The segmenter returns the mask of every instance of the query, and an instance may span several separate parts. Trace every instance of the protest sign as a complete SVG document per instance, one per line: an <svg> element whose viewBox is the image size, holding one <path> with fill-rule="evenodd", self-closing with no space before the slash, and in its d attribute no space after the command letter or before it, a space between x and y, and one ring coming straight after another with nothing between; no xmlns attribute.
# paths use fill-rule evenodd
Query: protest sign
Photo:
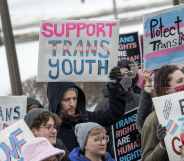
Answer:
<svg viewBox="0 0 184 161"><path fill-rule="evenodd" d="M180 136L181 133L184 132L184 91L180 92L179 92L172 94L153 98L153 101L155 109L159 122L161 125L166 127L167 131L167 132L164 142L165 140L165 143L169 158L170 161L181 161L180 150L181 143Z"/></svg>
<svg viewBox="0 0 184 161"><path fill-rule="evenodd" d="M115 155L116 161L137 161L141 159L141 137L137 129L136 125L137 109L133 109L135 110L132 110L123 115L121 119L115 123L112 127L113 137L113 142Z"/></svg>
<svg viewBox="0 0 184 161"><path fill-rule="evenodd" d="M20 119L23 119L26 114L27 97L25 96L0 96L0 130L3 129L9 125Z"/></svg>
<svg viewBox="0 0 184 161"><path fill-rule="evenodd" d="M24 121L25 120L20 120L15 123L16 124L11 125L5 129L0 131L0 161L24 161L24 160L21 156L21 149L23 145L34 137L32 133L27 126Z"/></svg>
<svg viewBox="0 0 184 161"><path fill-rule="evenodd" d="M67 81L94 82L98 81L100 82L108 80L108 76L111 69L112 68L117 65L118 57L118 36L119 22L114 20L115 21L104 21L72 20L67 21L62 21L58 22L52 21L46 21L42 22L40 27L39 44L38 74L37 81L47 81L51 82L62 81Z"/></svg>
<svg viewBox="0 0 184 161"><path fill-rule="evenodd" d="M147 70L153 70L158 68L166 64L183 64L184 60L184 26L183 28L184 22L184 6L182 5L180 6L175 7L148 15L147 14L144 18L144 53L143 51L144 57L144 68Z"/></svg>
<svg viewBox="0 0 184 161"><path fill-rule="evenodd" d="M120 34L119 37L119 52L118 61L121 61L122 59L126 59L130 61L131 62L135 63L140 66L141 62L141 54L139 38L138 32L132 32L134 33Z"/></svg>

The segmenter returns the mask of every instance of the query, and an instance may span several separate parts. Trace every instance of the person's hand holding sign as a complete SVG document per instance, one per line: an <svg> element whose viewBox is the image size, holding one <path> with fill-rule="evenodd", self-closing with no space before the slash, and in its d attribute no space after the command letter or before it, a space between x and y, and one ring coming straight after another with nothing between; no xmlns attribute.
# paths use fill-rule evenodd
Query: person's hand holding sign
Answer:
<svg viewBox="0 0 184 161"><path fill-rule="evenodd" d="M152 95L154 95L154 83L153 76L153 72L148 71L144 71L144 90L148 93Z"/></svg>

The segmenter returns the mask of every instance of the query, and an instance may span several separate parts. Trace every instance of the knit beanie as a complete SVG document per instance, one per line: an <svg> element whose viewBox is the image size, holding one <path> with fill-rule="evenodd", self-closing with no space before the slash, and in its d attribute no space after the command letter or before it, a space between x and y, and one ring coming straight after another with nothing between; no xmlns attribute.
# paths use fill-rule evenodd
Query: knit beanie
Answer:
<svg viewBox="0 0 184 161"><path fill-rule="evenodd" d="M89 122L85 123L80 123L75 126L75 134L79 145L81 150L84 150L84 147L88 137L88 135L92 129L97 128L104 128L104 127L97 123L92 122Z"/></svg>
<svg viewBox="0 0 184 161"><path fill-rule="evenodd" d="M36 99L32 97L27 97L27 106L37 105L39 108L43 108L43 107L40 102Z"/></svg>

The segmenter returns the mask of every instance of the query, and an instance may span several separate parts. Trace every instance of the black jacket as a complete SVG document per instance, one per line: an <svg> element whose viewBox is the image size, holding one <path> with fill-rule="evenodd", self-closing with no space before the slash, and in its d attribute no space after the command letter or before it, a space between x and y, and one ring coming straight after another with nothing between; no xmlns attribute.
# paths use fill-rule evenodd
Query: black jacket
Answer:
<svg viewBox="0 0 184 161"><path fill-rule="evenodd" d="M130 92L129 90L129 95L125 95L123 99L124 100L126 100L126 104L125 111L126 112L130 111L138 107L139 101L139 94L135 93L132 89ZM105 88L103 92L104 94L104 99L96 106L95 111L98 111L103 109L101 108L106 108L106 107L108 103L108 98L109 94L107 88ZM110 138L110 142L108 143L108 147L107 149L109 153L113 156L114 156L113 141L112 141L113 139L111 126L107 127L106 127L108 134ZM122 106L124 106L123 100L122 102ZM123 115L122 113L121 117ZM117 121L119 121L118 119Z"/></svg>
<svg viewBox="0 0 184 161"><path fill-rule="evenodd" d="M58 139L56 141L56 145L54 145L55 147L60 149L65 150L65 156L63 157L62 158L60 161L69 161L68 154L69 156L69 153L62 140Z"/></svg>
<svg viewBox="0 0 184 161"><path fill-rule="evenodd" d="M85 110L85 106L86 102L84 92L75 84L71 82L49 82L48 85L47 92L49 103L49 107L50 111L57 114L61 116L60 109L60 101L67 89L72 88L76 88L78 91L78 96L77 113L81 114L80 115L77 119L68 118L63 120L63 122L59 129L58 134L58 138L62 139L65 145L70 152L74 147L78 146L74 132L74 128L77 123L90 121L92 122L96 122L102 125L103 126L108 126L110 125L120 118L120 116L124 113L125 105L125 101L123 96L121 96L121 91L118 91L118 85L112 85L108 87L109 91L109 98L107 108L102 108L102 110L100 111L90 112ZM127 93L123 93L124 96Z"/></svg>

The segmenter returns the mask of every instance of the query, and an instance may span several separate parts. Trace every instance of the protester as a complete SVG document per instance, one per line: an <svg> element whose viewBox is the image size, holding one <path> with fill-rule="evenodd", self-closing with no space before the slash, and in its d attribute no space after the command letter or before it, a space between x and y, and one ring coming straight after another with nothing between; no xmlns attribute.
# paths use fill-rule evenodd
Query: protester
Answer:
<svg viewBox="0 0 184 161"><path fill-rule="evenodd" d="M81 123L76 125L75 128L75 135L76 135L79 146L79 147L74 148L70 154L69 155L69 159L72 161L114 161L110 155L110 154L106 152L107 144L109 139L107 134L106 136L106 132L105 128L98 124L93 122L87 122L85 123Z"/></svg>
<svg viewBox="0 0 184 161"><path fill-rule="evenodd" d="M131 63L127 60L122 60L122 61L118 63L118 66L113 68L110 73L110 79L116 81L120 82L122 86L120 87L122 91L121 93L126 92L130 93L128 94L130 95L125 95L123 99L127 100L126 101L126 103L125 112L126 112L130 111L138 107L139 99L139 94L135 93L133 87L137 86L133 83L136 83L132 80L135 78L136 73L133 73L131 70ZM107 88L105 88L103 92L104 94L104 99L96 106L95 111L97 111L101 110L102 107L105 108L107 107L108 101L108 93L109 95ZM108 145L108 152L110 152L113 157L113 151L114 153L112 138L113 138L111 128L111 126L106 128L110 137L110 141ZM123 103L122 106L124 105Z"/></svg>
<svg viewBox="0 0 184 161"><path fill-rule="evenodd" d="M27 112L34 108L43 108L43 107L40 102L36 99L32 97L27 97Z"/></svg>
<svg viewBox="0 0 184 161"><path fill-rule="evenodd" d="M57 114L62 118L63 122L60 127L58 133L58 138L62 138L63 141L69 151L70 151L75 147L78 145L75 137L74 130L74 126L78 123L85 122L89 121L96 122L104 126L109 126L120 118L124 112L126 100L124 99L129 94L128 92L124 92L120 86L122 86L117 82L113 83L109 83L108 82L107 87L109 94L108 100L108 105L105 106L108 108L103 108L103 110L96 112L92 112L86 111L85 107L86 103L85 96L84 92L74 83L70 82L49 82L47 91L49 103L49 108L52 112Z"/></svg>
<svg viewBox="0 0 184 161"><path fill-rule="evenodd" d="M30 128L33 133L36 137L44 137L48 139L51 144L58 148L63 149L66 151L66 154L64 158L63 156L63 161L65 161L67 160L67 150L61 139L57 139L57 126L59 126L61 122L60 121L59 117L57 115L50 112L44 109L39 108L35 108L31 110L30 110L25 117L25 121Z"/></svg>
<svg viewBox="0 0 184 161"><path fill-rule="evenodd" d="M132 88L134 93L140 94L141 92L142 75L142 70L141 70L139 65L138 64L131 61L126 62L128 63L128 66L126 67L129 67L129 72L132 72L133 73L132 82ZM117 65L121 68L125 66L123 64L125 63L122 63L122 61Z"/></svg>
<svg viewBox="0 0 184 161"><path fill-rule="evenodd" d="M22 148L22 156L24 161L60 161L64 155L65 153L65 151L54 147L46 138L41 137L37 137L24 144Z"/></svg>
<svg viewBox="0 0 184 161"><path fill-rule="evenodd" d="M154 74L154 72L149 72L145 71L144 74L144 87L141 93L141 94L139 102L138 110L137 115L136 124L139 131L141 133L144 122L146 118L153 110L153 106L152 97L155 96L154 87L153 82L154 82L153 78Z"/></svg>
<svg viewBox="0 0 184 161"><path fill-rule="evenodd" d="M121 91L122 92L118 94L123 94L123 92L126 93L130 93L127 95L125 95L123 99L127 100L126 101L126 105L125 112L127 112L133 109L138 107L139 99L139 94L135 93L133 88L136 86L133 80L136 76L136 73L132 72L131 69L131 63L127 60L122 60L122 61L118 63L118 66L113 68L111 71L109 76L111 80L113 80L118 82L122 85L119 87ZM108 90L106 87L104 90L104 100L97 105L96 109L97 111L102 107L107 107L105 106L108 102L108 99L109 95ZM124 105L123 103L122 106ZM121 95L120 96L121 98ZM125 97L126 96L128 97Z"/></svg>
<svg viewBox="0 0 184 161"><path fill-rule="evenodd" d="M142 160L147 161L168 161L168 156L165 147L164 139L166 134L166 128L161 126L158 121L155 111L153 111L146 119L144 123L141 135L142 143L142 148L143 152L142 156ZM168 94L179 91L179 89L183 89L184 85L184 75L180 69L177 66L173 65L166 65L162 67L155 73L154 81L154 85L155 91L157 96L161 96L167 94Z"/></svg>

